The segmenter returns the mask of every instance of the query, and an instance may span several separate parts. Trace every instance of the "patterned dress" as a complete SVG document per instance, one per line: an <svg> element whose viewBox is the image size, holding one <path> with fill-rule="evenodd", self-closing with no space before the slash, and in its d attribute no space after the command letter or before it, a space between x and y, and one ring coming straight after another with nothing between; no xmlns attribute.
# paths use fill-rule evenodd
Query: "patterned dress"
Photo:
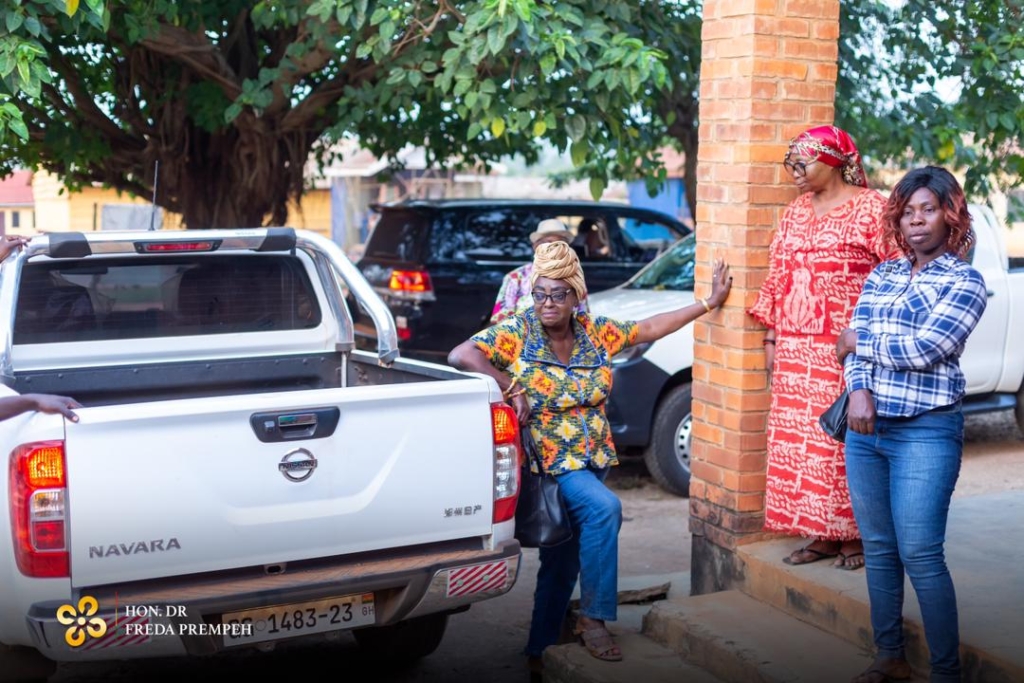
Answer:
<svg viewBox="0 0 1024 683"><path fill-rule="evenodd" d="M844 446L825 435L817 420L843 389L842 371L835 358L835 345L839 332L847 327L862 286L873 267L893 253L882 244L880 218L886 199L874 190L865 190L821 217L816 216L809 193L802 194L786 208L771 244L769 272L756 301L748 312L769 328L776 329L776 350L768 428L765 529L831 540L853 540L859 538L852 511L846 477Z"/></svg>
<svg viewBox="0 0 1024 683"><path fill-rule="evenodd" d="M612 386L611 357L636 342L638 323L620 322L604 317L578 313L572 322L575 340L569 363L563 364L548 345L546 335L533 307L477 334L471 339L493 366L515 378L518 386L525 387L531 408L529 427L542 456L545 471L556 474L582 469L588 466L599 469L618 464L610 429L605 412L605 403Z"/></svg>

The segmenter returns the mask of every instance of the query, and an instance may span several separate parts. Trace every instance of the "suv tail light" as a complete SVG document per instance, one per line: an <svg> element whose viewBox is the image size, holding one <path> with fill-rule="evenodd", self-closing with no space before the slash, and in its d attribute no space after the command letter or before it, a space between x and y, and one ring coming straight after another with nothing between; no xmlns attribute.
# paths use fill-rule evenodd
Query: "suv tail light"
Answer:
<svg viewBox="0 0 1024 683"><path fill-rule="evenodd" d="M393 296L404 299L416 301L435 301L436 299L429 272L425 270L396 270L392 270L388 286L388 293Z"/></svg>
<svg viewBox="0 0 1024 683"><path fill-rule="evenodd" d="M21 574L34 577L69 577L69 554L67 545L66 468L64 442L55 440L24 444L14 449L10 455L9 476L9 500L16 560Z"/></svg>
<svg viewBox="0 0 1024 683"><path fill-rule="evenodd" d="M519 472L520 468L518 419L513 409L505 403L491 403L494 452L494 497L492 523L504 522L514 517L519 488Z"/></svg>

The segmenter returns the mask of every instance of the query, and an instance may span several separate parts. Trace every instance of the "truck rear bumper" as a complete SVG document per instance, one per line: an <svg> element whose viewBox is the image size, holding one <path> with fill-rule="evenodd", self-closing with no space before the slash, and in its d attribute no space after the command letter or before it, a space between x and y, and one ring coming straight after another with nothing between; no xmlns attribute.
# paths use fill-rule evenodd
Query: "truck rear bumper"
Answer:
<svg viewBox="0 0 1024 683"><path fill-rule="evenodd" d="M477 601L496 597L509 591L517 580L521 554L519 543L509 539L492 551L470 550L452 543L446 550L406 549L399 553L375 553L165 580L80 589L75 601L90 595L98 602L99 610L87 619L102 618L107 624L106 634L95 639L86 631L84 642L73 646L66 639L70 626L57 621L58 602L34 604L27 618L35 647L44 655L56 661L80 661L212 654L225 649L221 614L281 605L298 605L328 598L373 593L377 627L432 613L458 611ZM151 625L144 628L126 626L140 621Z"/></svg>

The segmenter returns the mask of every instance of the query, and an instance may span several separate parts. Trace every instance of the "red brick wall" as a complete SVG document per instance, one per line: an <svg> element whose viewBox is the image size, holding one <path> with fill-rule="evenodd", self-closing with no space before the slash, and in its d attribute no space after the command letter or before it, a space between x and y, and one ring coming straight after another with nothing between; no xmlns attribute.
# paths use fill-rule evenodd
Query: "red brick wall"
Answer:
<svg viewBox="0 0 1024 683"><path fill-rule="evenodd" d="M719 254L730 262L734 278L733 291L724 309L695 324L694 419L690 525L694 536L694 592L702 592L697 577L712 570L697 566L712 545L727 551L746 540L757 538L763 523L765 475L765 421L769 403L762 345L763 329L743 311L752 304L766 273L770 238L781 210L797 193L781 164L790 139L810 126L833 123L839 10L839 0L705 0L700 95L700 139L697 192L698 280L708 287L712 259ZM713 577L707 585L723 583Z"/></svg>

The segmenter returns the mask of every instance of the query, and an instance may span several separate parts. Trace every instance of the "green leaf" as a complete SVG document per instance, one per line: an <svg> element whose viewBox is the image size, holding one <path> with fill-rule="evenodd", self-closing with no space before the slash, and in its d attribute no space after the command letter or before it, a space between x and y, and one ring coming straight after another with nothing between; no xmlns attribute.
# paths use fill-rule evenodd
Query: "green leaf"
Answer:
<svg viewBox="0 0 1024 683"><path fill-rule="evenodd" d="M42 27L38 19L32 16L25 17L24 26L27 32L34 37L39 37L42 31Z"/></svg>
<svg viewBox="0 0 1024 683"><path fill-rule="evenodd" d="M606 187L606 182L604 178L596 177L590 178L589 187L593 201L599 201L601 198Z"/></svg>
<svg viewBox="0 0 1024 683"><path fill-rule="evenodd" d="M408 71L408 79L410 83L413 87L418 87L422 83L423 79L423 74L418 71Z"/></svg>
<svg viewBox="0 0 1024 683"><path fill-rule="evenodd" d="M556 57L550 53L541 58L540 63L542 73L546 76L550 75L554 71L556 64Z"/></svg>
<svg viewBox="0 0 1024 683"><path fill-rule="evenodd" d="M534 137L540 137L544 135L547 130L547 125L543 119L539 119L535 121L534 120L532 132Z"/></svg>
<svg viewBox="0 0 1024 683"><path fill-rule="evenodd" d="M505 44L505 39L501 27L497 25L490 27L487 36L487 42L489 51L495 55L499 55L503 49Z"/></svg>
<svg viewBox="0 0 1024 683"><path fill-rule="evenodd" d="M603 80L605 75L602 71L596 71L591 74L586 83L586 87L588 90L592 90L598 86Z"/></svg>
<svg viewBox="0 0 1024 683"><path fill-rule="evenodd" d="M14 33L19 28L20 28L24 20L24 16L21 12L11 11L7 11L5 18L5 23L9 33Z"/></svg>
<svg viewBox="0 0 1024 683"><path fill-rule="evenodd" d="M370 18L370 25L374 27L390 17L390 11L387 7L379 6L372 14Z"/></svg>
<svg viewBox="0 0 1024 683"><path fill-rule="evenodd" d="M578 142L583 139L586 133L586 120L584 116L579 114L571 116L567 119L565 124L566 130L573 142Z"/></svg>
<svg viewBox="0 0 1024 683"><path fill-rule="evenodd" d="M373 44L369 42L364 42L359 45L356 51L356 59L364 59L372 53L373 49Z"/></svg>
<svg viewBox="0 0 1024 683"><path fill-rule="evenodd" d="M466 93L463 101L467 107L471 109L474 108L478 100L478 93L475 91L471 91Z"/></svg>
<svg viewBox="0 0 1024 683"><path fill-rule="evenodd" d="M467 141L471 141L478 137L482 133L483 129L482 125L477 122L473 122L469 127L467 133Z"/></svg>
<svg viewBox="0 0 1024 683"><path fill-rule="evenodd" d="M459 97L468 92L473 85L473 81L469 79L458 79L456 82L453 92L454 97Z"/></svg>
<svg viewBox="0 0 1024 683"><path fill-rule="evenodd" d="M481 93L486 93L493 94L497 92L497 88L496 85L492 79L488 78L481 82L479 89Z"/></svg>
<svg viewBox="0 0 1024 683"><path fill-rule="evenodd" d="M19 60L17 63L17 69L22 82L24 84L30 83L30 63L26 60Z"/></svg>
<svg viewBox="0 0 1024 683"><path fill-rule="evenodd" d="M225 123L230 124L242 113L242 105L236 102L227 107L224 115Z"/></svg>
<svg viewBox="0 0 1024 683"><path fill-rule="evenodd" d="M79 5L79 0L66 0L65 5L65 12L69 17L74 15L78 11Z"/></svg>
<svg viewBox="0 0 1024 683"><path fill-rule="evenodd" d="M521 19L526 22L529 22L531 18L531 9L534 3L530 0L514 0L513 7L516 14Z"/></svg>
<svg viewBox="0 0 1024 683"><path fill-rule="evenodd" d="M402 82L406 77L406 70L401 68L395 68L391 70L386 81L386 85L396 85Z"/></svg>
<svg viewBox="0 0 1024 683"><path fill-rule="evenodd" d="M579 168L585 164L589 150L587 143L584 141L579 142L573 142L570 146L570 155L573 166Z"/></svg>

